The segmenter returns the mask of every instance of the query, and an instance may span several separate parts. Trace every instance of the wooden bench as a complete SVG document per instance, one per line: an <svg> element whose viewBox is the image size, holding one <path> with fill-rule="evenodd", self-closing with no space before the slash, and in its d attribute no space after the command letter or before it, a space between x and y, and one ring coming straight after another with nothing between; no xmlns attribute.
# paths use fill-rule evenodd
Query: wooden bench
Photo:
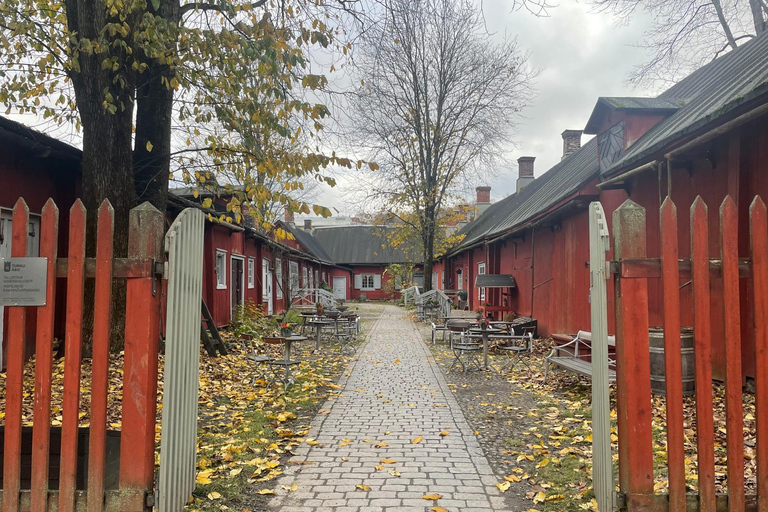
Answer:
<svg viewBox="0 0 768 512"><path fill-rule="evenodd" d="M552 335L556 342L563 341L564 343L556 345L545 359L545 382L548 376L550 366L554 365L592 378L591 346L592 336L590 331L580 331L574 336ZM611 382L616 380L615 357L611 352L615 352L615 336L608 336L609 360L608 377Z"/></svg>

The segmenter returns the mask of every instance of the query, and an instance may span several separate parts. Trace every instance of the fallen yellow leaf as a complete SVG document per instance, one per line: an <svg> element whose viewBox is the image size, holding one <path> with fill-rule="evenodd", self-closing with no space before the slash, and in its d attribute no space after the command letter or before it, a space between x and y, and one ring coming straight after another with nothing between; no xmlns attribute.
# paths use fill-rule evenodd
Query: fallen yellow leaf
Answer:
<svg viewBox="0 0 768 512"><path fill-rule="evenodd" d="M421 436L417 436L416 438L412 440L412 444L419 444L423 439L423 437Z"/></svg>
<svg viewBox="0 0 768 512"><path fill-rule="evenodd" d="M506 482L500 482L496 484L497 488L502 492L504 492L508 490L510 486L511 485L509 481L504 481Z"/></svg>
<svg viewBox="0 0 768 512"><path fill-rule="evenodd" d="M276 494L274 490L270 489L262 489L258 491L257 490L257 494L264 495L272 495Z"/></svg>
<svg viewBox="0 0 768 512"><path fill-rule="evenodd" d="M384 458L386 459L381 459L380 462L384 464L393 464L397 462L396 460L388 458Z"/></svg>
<svg viewBox="0 0 768 512"><path fill-rule="evenodd" d="M298 490L298 485L299 484L295 483L294 484L290 486L282 485L281 488L290 492L292 492Z"/></svg>
<svg viewBox="0 0 768 512"><path fill-rule="evenodd" d="M447 431L441 431L439 434L440 437L445 437L449 435L449 432Z"/></svg>
<svg viewBox="0 0 768 512"><path fill-rule="evenodd" d="M451 512L447 509L442 507L436 506L434 506L429 509L433 512Z"/></svg>
<svg viewBox="0 0 768 512"><path fill-rule="evenodd" d="M427 494L422 496L422 499L429 500L435 500L435 501L440 499L444 496L443 495L436 493L430 493L432 494Z"/></svg>
<svg viewBox="0 0 768 512"><path fill-rule="evenodd" d="M371 490L370 486L369 486L365 484L357 484L356 487L358 489L367 492Z"/></svg>
<svg viewBox="0 0 768 512"><path fill-rule="evenodd" d="M209 498L207 499L214 500L219 499L223 496L218 492L214 492L208 493L207 497Z"/></svg>

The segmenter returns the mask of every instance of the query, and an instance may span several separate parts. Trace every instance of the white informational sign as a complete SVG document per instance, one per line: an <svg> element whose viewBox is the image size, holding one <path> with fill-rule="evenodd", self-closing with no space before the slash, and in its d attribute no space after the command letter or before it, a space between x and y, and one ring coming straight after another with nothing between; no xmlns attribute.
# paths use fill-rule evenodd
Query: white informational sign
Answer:
<svg viewBox="0 0 768 512"><path fill-rule="evenodd" d="M23 257L19 258L0 258L0 306L46 306L47 258L41 257Z"/></svg>

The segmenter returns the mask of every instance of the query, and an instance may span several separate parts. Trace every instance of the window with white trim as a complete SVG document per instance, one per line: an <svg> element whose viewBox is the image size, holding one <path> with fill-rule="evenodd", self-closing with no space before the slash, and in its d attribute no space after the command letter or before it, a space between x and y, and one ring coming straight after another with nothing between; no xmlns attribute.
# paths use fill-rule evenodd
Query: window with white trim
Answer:
<svg viewBox="0 0 768 512"><path fill-rule="evenodd" d="M480 287L478 291L478 296L480 301L485 301L486 299L486 291L485 287ZM478 275L484 275L486 272L486 266L485 262L480 262L482 263L478 263Z"/></svg>
<svg viewBox="0 0 768 512"><path fill-rule="evenodd" d="M298 293L299 289L299 267L298 262L294 261L289 261L289 279L290 293L291 297L295 297Z"/></svg>
<svg viewBox="0 0 768 512"><path fill-rule="evenodd" d="M275 263L275 277L277 285L276 294L276 299L283 299L283 287L284 285L283 280L283 276L282 261L280 258L276 258Z"/></svg>
<svg viewBox="0 0 768 512"><path fill-rule="evenodd" d="M308 280L308 270L306 266L302 268L302 280L301 285L305 288L309 287Z"/></svg>
<svg viewBox="0 0 768 512"><path fill-rule="evenodd" d="M255 286L255 262L254 258L248 258L248 272L247 287L252 290Z"/></svg>
<svg viewBox="0 0 768 512"><path fill-rule="evenodd" d="M374 278L373 274L362 274L361 276L362 280L361 285L361 289L373 289L374 287Z"/></svg>
<svg viewBox="0 0 768 512"><path fill-rule="evenodd" d="M217 289L227 289L226 267L227 255L226 251L221 249L216 249L216 257L215 268Z"/></svg>

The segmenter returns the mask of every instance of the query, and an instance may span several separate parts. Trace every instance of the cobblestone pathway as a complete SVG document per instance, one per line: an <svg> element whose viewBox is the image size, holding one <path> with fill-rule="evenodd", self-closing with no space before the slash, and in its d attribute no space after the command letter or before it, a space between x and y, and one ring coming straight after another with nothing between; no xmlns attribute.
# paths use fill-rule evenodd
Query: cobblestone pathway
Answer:
<svg viewBox="0 0 768 512"><path fill-rule="evenodd" d="M372 328L358 360L341 381L341 395L325 404L324 409L331 412L316 416L310 436L320 443L313 446L303 445L292 459L284 476L280 478L276 497L271 501L270 510L276 512L395 512L426 512L436 505L453 512L497 512L505 509L504 500L495 486L497 480L444 379L412 323L404 318L402 310L388 305ZM421 497L432 492L443 495L436 503ZM295 483L299 487L294 491L286 491L282 486L291 487ZM413 441L420 435L423 439L414 445ZM358 483L369 487L358 489Z"/></svg>

